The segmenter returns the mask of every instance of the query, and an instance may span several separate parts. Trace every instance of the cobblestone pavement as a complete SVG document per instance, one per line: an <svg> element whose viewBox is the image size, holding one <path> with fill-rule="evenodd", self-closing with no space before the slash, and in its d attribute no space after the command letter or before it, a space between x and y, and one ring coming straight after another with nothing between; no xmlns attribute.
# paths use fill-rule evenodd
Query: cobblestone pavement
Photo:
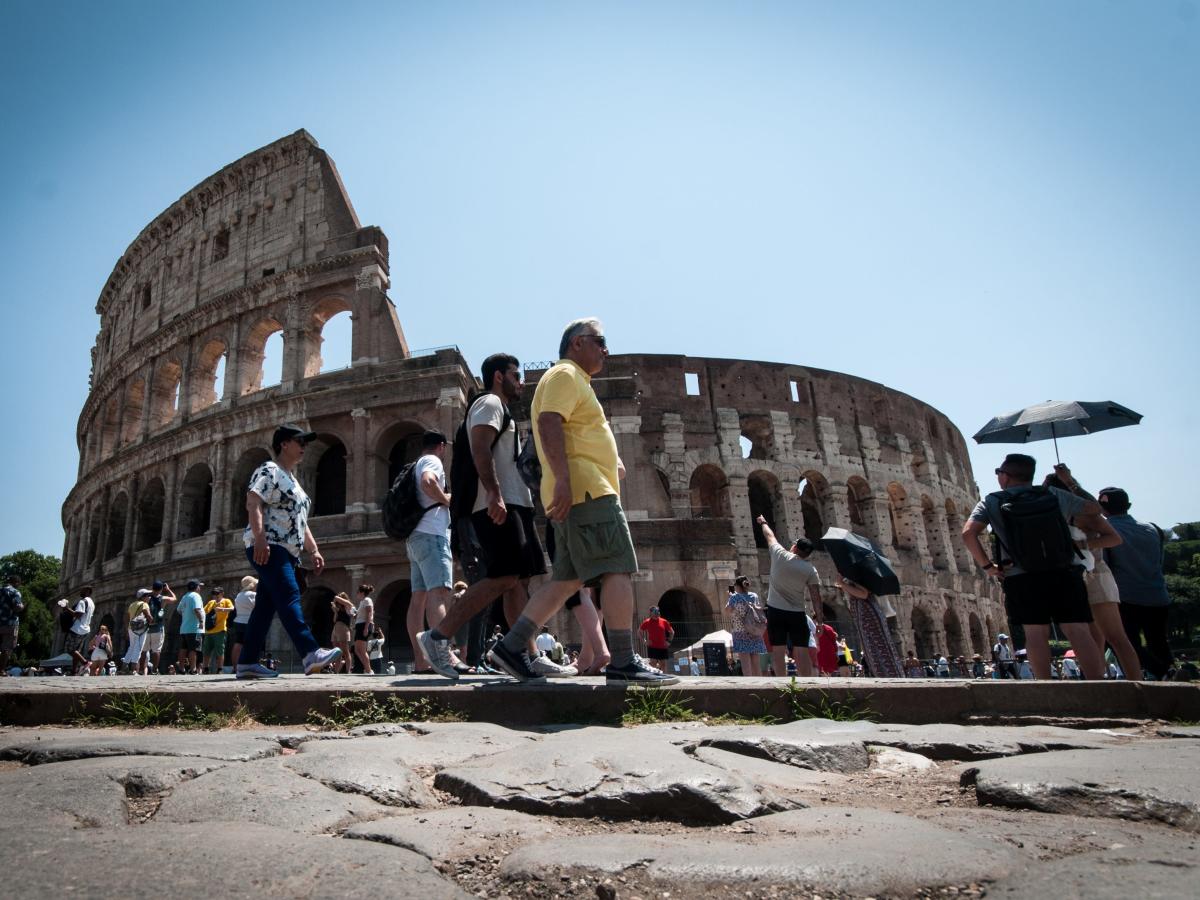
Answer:
<svg viewBox="0 0 1200 900"><path fill-rule="evenodd" d="M1200 727L1170 726L1088 731L1045 726L894 725L809 719L782 725L713 726L689 723L620 728L572 725L521 731L486 723L399 723L338 732L256 728L221 732L48 728L0 728L0 799L6 836L0 854L14 897L149 896L372 897L725 897L1193 897L1200 874Z"/></svg>

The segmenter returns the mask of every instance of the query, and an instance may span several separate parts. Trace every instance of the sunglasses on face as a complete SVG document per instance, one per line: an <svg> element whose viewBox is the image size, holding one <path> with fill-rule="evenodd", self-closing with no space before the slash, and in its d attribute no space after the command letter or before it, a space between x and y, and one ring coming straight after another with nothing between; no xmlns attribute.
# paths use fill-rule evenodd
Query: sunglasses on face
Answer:
<svg viewBox="0 0 1200 900"><path fill-rule="evenodd" d="M602 349L608 349L607 341L605 335L586 334L581 336L587 338L588 338L596 342L597 345Z"/></svg>

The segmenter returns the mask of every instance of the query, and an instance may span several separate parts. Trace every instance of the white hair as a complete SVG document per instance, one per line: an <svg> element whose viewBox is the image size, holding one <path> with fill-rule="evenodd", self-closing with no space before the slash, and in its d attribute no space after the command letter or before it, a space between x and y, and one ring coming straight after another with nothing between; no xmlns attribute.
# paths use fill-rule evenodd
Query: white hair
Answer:
<svg viewBox="0 0 1200 900"><path fill-rule="evenodd" d="M603 331L602 323L598 318L590 317L575 320L569 323L564 330L560 343L559 352L559 359L565 358L571 342L574 338L584 333L586 329L591 329L599 333Z"/></svg>

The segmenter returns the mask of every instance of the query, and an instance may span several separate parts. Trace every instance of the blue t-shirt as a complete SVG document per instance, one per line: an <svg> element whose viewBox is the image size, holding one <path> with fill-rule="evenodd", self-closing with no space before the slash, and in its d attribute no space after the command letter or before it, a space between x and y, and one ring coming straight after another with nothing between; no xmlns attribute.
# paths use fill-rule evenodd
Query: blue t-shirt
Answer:
<svg viewBox="0 0 1200 900"><path fill-rule="evenodd" d="M180 600L179 609L182 620L179 634L194 634L202 632L203 622L197 619L196 611L203 611L203 604L201 596L196 591L188 591Z"/></svg>
<svg viewBox="0 0 1200 900"><path fill-rule="evenodd" d="M1162 538L1154 525L1138 521L1128 514L1107 516L1108 522L1123 539L1123 544L1103 550L1105 558L1117 584L1121 603L1142 606L1168 606L1171 602L1162 572L1164 547Z"/></svg>

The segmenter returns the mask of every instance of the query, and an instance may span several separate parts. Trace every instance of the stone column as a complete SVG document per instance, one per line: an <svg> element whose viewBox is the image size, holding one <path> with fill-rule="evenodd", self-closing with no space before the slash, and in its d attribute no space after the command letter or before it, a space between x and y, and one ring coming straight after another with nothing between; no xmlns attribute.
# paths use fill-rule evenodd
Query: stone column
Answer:
<svg viewBox="0 0 1200 900"><path fill-rule="evenodd" d="M957 573L959 569L954 549L953 536L950 532L945 507L935 506L934 515L936 533L935 540L940 542L947 570Z"/></svg>
<svg viewBox="0 0 1200 900"><path fill-rule="evenodd" d="M178 507L178 498L179 464L177 456L172 456L164 481L164 502L162 532L161 540L163 546L162 561L171 560L173 553L173 545L177 532L177 524L176 519Z"/></svg>
<svg viewBox="0 0 1200 900"><path fill-rule="evenodd" d="M241 349L241 339L240 335L241 319L236 317L232 323L226 350L226 358L223 389L223 396L216 401L226 400L232 402L239 396L241 381L240 363Z"/></svg>
<svg viewBox="0 0 1200 900"><path fill-rule="evenodd" d="M100 517L96 556L93 572L93 577L98 580L103 576L103 567L108 541L109 519L111 499L111 486L104 486L102 493L102 498L98 508Z"/></svg>
<svg viewBox="0 0 1200 900"><path fill-rule="evenodd" d="M121 555L123 560L122 568L127 571L132 568L133 545L138 511L138 502L140 490L140 477L135 474L129 478L127 494L129 498L129 505L126 518Z"/></svg>
<svg viewBox="0 0 1200 900"><path fill-rule="evenodd" d="M367 566L362 564L348 564L343 566L349 578L350 583L348 593L351 598L355 598L359 586L366 581L366 574Z"/></svg>
<svg viewBox="0 0 1200 900"><path fill-rule="evenodd" d="M838 482L829 484L829 512L831 520L825 522L826 527L842 527L852 531L853 526L850 512L849 497L849 489L846 484Z"/></svg>
<svg viewBox="0 0 1200 900"><path fill-rule="evenodd" d="M158 360L154 358L149 363L145 377L145 390L140 428L141 438L143 442L149 438L151 429L152 414L154 397L154 389L156 380Z"/></svg>
<svg viewBox="0 0 1200 900"><path fill-rule="evenodd" d="M125 424L125 411L127 406L127 402L129 386L128 383L122 383L118 397L117 416L117 420L115 424L115 434L113 444L113 450L114 454L121 449L124 444Z"/></svg>
<svg viewBox="0 0 1200 900"><path fill-rule="evenodd" d="M179 403L176 413L180 418L180 422L187 422L192 412L192 366L193 354L192 340L184 344L180 362L182 368L179 390Z"/></svg>
<svg viewBox="0 0 1200 900"><path fill-rule="evenodd" d="M788 546L798 538L805 536L803 510L798 481L781 481L779 487L783 508L782 522L777 514L776 528L778 532L777 536L781 544Z"/></svg>
<svg viewBox="0 0 1200 900"><path fill-rule="evenodd" d="M613 416L610 420L610 427L614 434L618 449L618 453L623 462L627 460L630 467L627 471L630 477L633 473L634 461L640 459L641 455L635 446L635 442L640 431L642 421L640 416ZM629 484L630 478L628 477L620 482L619 486L620 501L624 510L629 511L631 507L629 496L630 491Z"/></svg>
<svg viewBox="0 0 1200 900"><path fill-rule="evenodd" d="M923 569L928 572L934 571L933 563L928 542L926 538L923 517L923 513L919 500L908 498L899 513L904 517L908 532L912 537L912 548L917 554Z"/></svg>
<svg viewBox="0 0 1200 900"><path fill-rule="evenodd" d="M752 520L748 494L748 483L746 475L740 474L729 475L729 499L736 550L738 557L738 567L741 573L756 577L759 573L757 549L754 538L754 524Z"/></svg>
<svg viewBox="0 0 1200 900"><path fill-rule="evenodd" d="M670 500L674 517L684 519L691 518L690 474L687 470L686 460L686 445L682 417L676 413L664 413L662 417L662 426L663 454L666 458L663 468L668 472L670 481Z"/></svg>
<svg viewBox="0 0 1200 900"><path fill-rule="evenodd" d="M368 474L370 454L368 446L369 412L363 408L356 408L350 411L353 422L353 433L347 455L347 499L348 531L353 532L364 532L367 527L367 515L369 510L368 483Z"/></svg>
<svg viewBox="0 0 1200 900"><path fill-rule="evenodd" d="M212 461L212 492L210 518L206 530L208 537L208 548L212 551L220 550L224 547L225 532L230 516L230 499L232 494L227 469L227 442L222 439L217 439L213 448Z"/></svg>

